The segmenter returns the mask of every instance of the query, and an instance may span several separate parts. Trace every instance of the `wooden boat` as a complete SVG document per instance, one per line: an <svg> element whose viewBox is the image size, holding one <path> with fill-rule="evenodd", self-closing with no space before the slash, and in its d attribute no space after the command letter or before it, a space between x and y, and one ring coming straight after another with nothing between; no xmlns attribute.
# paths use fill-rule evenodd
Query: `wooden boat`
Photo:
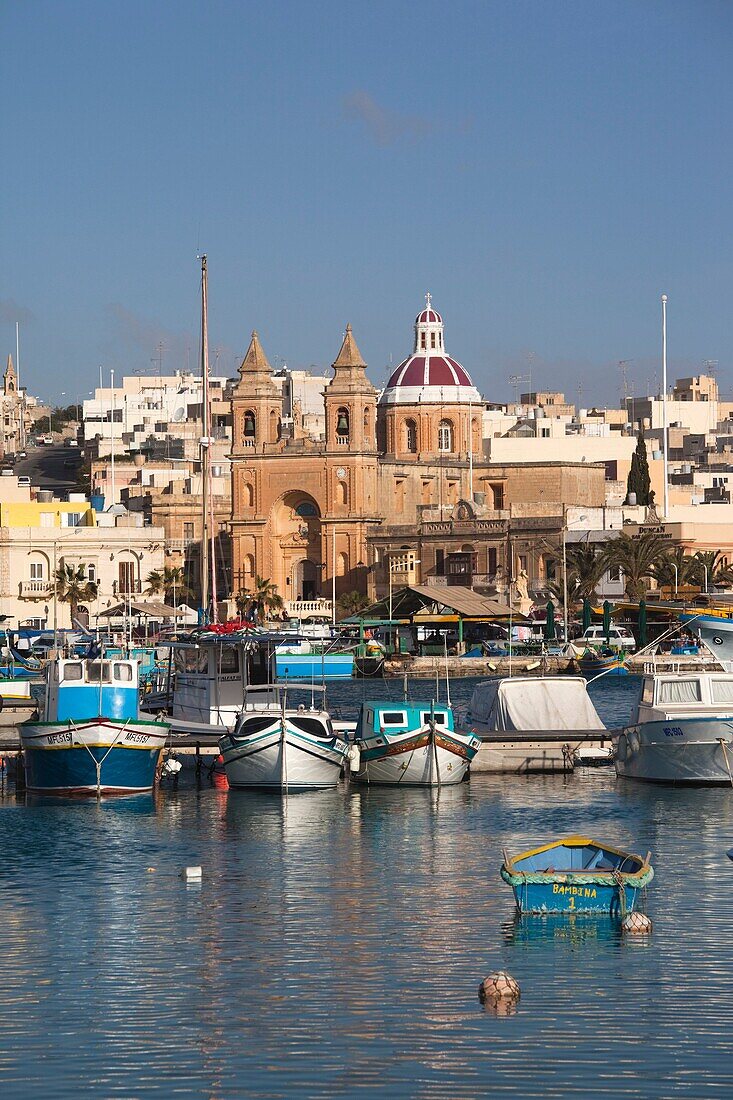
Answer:
<svg viewBox="0 0 733 1100"><path fill-rule="evenodd" d="M622 918L635 908L639 891L653 879L650 852L644 858L607 844L601 844L582 836L570 836L511 857L505 852L500 876L513 888L517 908L520 913L597 913Z"/></svg>
<svg viewBox="0 0 733 1100"><path fill-rule="evenodd" d="M429 787L460 783L480 746L479 738L470 733L456 731L452 707L432 702L396 702L385 700L365 702L361 709L351 759L352 777L373 784Z"/></svg>
<svg viewBox="0 0 733 1100"><path fill-rule="evenodd" d="M629 671L624 654L611 648L598 650L587 648L577 662L579 669L584 676L591 677L602 674L611 675L628 675Z"/></svg>
<svg viewBox="0 0 733 1100"><path fill-rule="evenodd" d="M28 791L57 795L94 795L148 791L153 788L160 759L169 731L168 723L141 718L139 708L138 662L132 659L57 658L47 666L47 685L43 719L28 721L19 726Z"/></svg>

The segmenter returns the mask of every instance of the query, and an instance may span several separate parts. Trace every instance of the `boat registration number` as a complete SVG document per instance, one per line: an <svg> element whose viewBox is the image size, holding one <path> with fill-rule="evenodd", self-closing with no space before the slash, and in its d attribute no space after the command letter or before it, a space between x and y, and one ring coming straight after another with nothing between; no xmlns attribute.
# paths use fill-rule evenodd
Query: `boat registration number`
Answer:
<svg viewBox="0 0 733 1100"><path fill-rule="evenodd" d="M149 736L145 734L133 732L128 732L124 740L129 743L140 744L145 744L149 741Z"/></svg>
<svg viewBox="0 0 733 1100"><path fill-rule="evenodd" d="M678 727L673 727L663 727L663 732L666 737L683 737L683 732L682 728Z"/></svg>

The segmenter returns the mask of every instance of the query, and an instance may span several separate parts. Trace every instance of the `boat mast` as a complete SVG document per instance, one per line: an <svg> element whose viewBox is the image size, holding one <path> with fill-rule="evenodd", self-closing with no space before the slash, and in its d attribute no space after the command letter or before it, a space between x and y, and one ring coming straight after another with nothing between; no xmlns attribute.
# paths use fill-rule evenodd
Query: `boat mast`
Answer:
<svg viewBox="0 0 733 1100"><path fill-rule="evenodd" d="M209 604L209 509L208 505L209 485L209 386L207 292L207 257L203 254L201 261L202 312L201 323L201 363L202 385L202 427L203 433L200 443L200 451L202 486L202 534L200 552L201 607L204 620L208 618Z"/></svg>

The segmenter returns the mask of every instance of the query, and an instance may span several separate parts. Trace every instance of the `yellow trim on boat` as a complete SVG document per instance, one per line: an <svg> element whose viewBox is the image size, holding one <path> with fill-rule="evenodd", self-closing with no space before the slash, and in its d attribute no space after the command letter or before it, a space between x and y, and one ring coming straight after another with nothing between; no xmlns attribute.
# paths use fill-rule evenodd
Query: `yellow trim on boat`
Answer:
<svg viewBox="0 0 733 1100"><path fill-rule="evenodd" d="M554 841L536 848L519 853L515 856L509 856L506 868L508 872L514 864L514 859L526 859L564 845L568 847L582 847L590 845L612 852L618 855L635 859L639 861L641 865L640 871L647 867L647 860L636 853L626 851L608 843L601 843L580 835L572 835Z"/></svg>

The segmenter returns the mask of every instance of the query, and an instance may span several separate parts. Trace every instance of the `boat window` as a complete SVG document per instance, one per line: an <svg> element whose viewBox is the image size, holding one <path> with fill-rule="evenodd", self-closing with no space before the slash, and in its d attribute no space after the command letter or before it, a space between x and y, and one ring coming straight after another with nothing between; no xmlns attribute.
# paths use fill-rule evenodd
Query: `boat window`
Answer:
<svg viewBox="0 0 733 1100"><path fill-rule="evenodd" d="M223 647L220 653L219 668L220 673L237 673L239 670L238 650L233 647Z"/></svg>
<svg viewBox="0 0 733 1100"><path fill-rule="evenodd" d="M72 663L65 663L63 666L63 675L62 677L64 681L80 681L83 677L82 662L74 662Z"/></svg>
<svg viewBox="0 0 733 1100"><path fill-rule="evenodd" d="M106 683L110 682L110 665L108 661L101 662L99 661L89 661L87 664L87 681L95 683L101 682Z"/></svg>
<svg viewBox="0 0 733 1100"><path fill-rule="evenodd" d="M700 701L701 697L699 680L694 679L662 680L658 685L657 703L662 704L681 704Z"/></svg>
<svg viewBox="0 0 733 1100"><path fill-rule="evenodd" d="M128 682L132 681L132 668L130 664L126 663L114 663L114 679L119 681Z"/></svg>
<svg viewBox="0 0 733 1100"><path fill-rule="evenodd" d="M712 698L713 702L733 702L733 680L719 680L711 680Z"/></svg>
<svg viewBox="0 0 733 1100"><path fill-rule="evenodd" d="M382 727L393 726L405 726L407 723L407 717L405 711L400 711L398 712L383 712L380 717Z"/></svg>
<svg viewBox="0 0 733 1100"><path fill-rule="evenodd" d="M325 738L329 738L330 734L321 720L311 717L298 716L288 719L295 728L316 737Z"/></svg>
<svg viewBox="0 0 733 1100"><path fill-rule="evenodd" d="M447 725L447 717L445 713L446 712L434 711L433 716L435 723L441 725ZM429 710L422 713L422 720L423 724L429 723L431 716Z"/></svg>
<svg viewBox="0 0 733 1100"><path fill-rule="evenodd" d="M654 681L651 679L647 679L644 683L641 703L651 705L653 700Z"/></svg>
<svg viewBox="0 0 733 1100"><path fill-rule="evenodd" d="M242 724L236 734L238 737L250 736L262 731L274 725L278 719L276 715L267 715L246 719Z"/></svg>

